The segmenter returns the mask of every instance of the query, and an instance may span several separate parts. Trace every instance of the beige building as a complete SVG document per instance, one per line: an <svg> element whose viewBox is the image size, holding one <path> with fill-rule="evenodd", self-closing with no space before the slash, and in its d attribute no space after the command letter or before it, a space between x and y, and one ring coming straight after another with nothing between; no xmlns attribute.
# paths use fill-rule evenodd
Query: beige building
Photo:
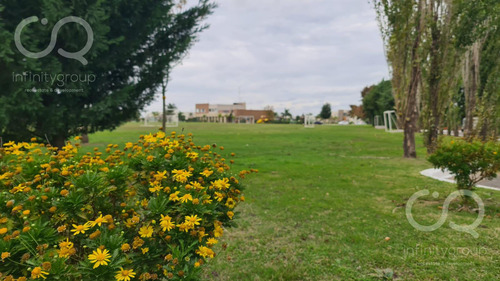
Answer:
<svg viewBox="0 0 500 281"><path fill-rule="evenodd" d="M236 123L253 123L259 119L263 119L266 118L270 119L274 116L272 111L268 110L252 110L246 109L246 103L220 104L211 104L205 103L203 104L195 104L195 110L194 117L198 118L204 122L210 122L225 123L229 122Z"/></svg>
<svg viewBox="0 0 500 281"><path fill-rule="evenodd" d="M338 121L345 121L349 119L349 111L343 110L339 110L337 111L333 111L332 113L332 117L337 118L338 118Z"/></svg>
<svg viewBox="0 0 500 281"><path fill-rule="evenodd" d="M235 110L245 110L246 108L246 103L221 104L210 104L207 103L203 104L196 104L195 113L195 117L197 117L210 116L210 117L222 115L230 115L231 112Z"/></svg>

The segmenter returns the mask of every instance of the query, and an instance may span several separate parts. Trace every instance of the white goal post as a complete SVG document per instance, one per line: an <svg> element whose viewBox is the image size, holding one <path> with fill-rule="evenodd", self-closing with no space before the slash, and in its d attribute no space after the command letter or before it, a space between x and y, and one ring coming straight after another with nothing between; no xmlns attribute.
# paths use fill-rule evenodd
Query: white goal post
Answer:
<svg viewBox="0 0 500 281"><path fill-rule="evenodd" d="M314 125L315 121L315 117L311 114L309 114L304 116L304 127L307 128L314 128L315 124Z"/></svg>
<svg viewBox="0 0 500 281"><path fill-rule="evenodd" d="M396 112L393 110L387 110L389 111L384 111L384 121L385 131L388 132L402 132L402 131L398 126L396 115Z"/></svg>
<svg viewBox="0 0 500 281"><path fill-rule="evenodd" d="M174 112L167 112L165 117L166 125L164 126L169 127L178 127L179 125L179 111L177 110L172 111Z"/></svg>

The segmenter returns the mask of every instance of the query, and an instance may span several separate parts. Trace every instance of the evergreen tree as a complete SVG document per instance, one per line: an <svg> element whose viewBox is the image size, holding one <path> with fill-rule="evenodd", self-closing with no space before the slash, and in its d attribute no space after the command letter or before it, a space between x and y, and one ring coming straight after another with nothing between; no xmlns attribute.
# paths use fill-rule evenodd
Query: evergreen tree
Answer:
<svg viewBox="0 0 500 281"><path fill-rule="evenodd" d="M328 119L330 118L332 114L331 109L331 105L329 103L325 103L322 107L320 114L320 117L323 119Z"/></svg>
<svg viewBox="0 0 500 281"><path fill-rule="evenodd" d="M131 1L123 0L100 0L78 1L48 0L5 0L0 9L0 74L0 135L9 140L26 140L34 136L43 139L48 139L53 145L62 146L69 136L115 128L121 124L136 117L139 111L154 100L155 93L174 63L182 59L194 42L198 34L206 28L201 22L216 6L208 0L201 0L195 5L179 9L179 3L173 0L156 1L152 0ZM47 20L46 26L42 20L30 24L23 29L20 40L25 48L32 52L38 52L49 46L54 25L63 18L73 16L84 19L91 27L94 40L91 48L84 56L88 64L59 55L57 50L62 49L68 52L78 52L87 43L88 33L80 24L73 23L62 26L57 34L56 48L48 55L38 59L27 58L15 47L13 34L21 20L34 16ZM83 78L76 81L59 79L40 82L35 79L21 79L23 73L57 75L76 75ZM47 92L34 92L30 89L51 89Z"/></svg>

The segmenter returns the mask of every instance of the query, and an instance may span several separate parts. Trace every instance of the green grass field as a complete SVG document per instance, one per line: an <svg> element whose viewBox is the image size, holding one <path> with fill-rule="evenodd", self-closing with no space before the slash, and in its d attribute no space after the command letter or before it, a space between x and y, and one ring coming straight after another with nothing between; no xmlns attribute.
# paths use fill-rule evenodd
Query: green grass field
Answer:
<svg viewBox="0 0 500 281"><path fill-rule="evenodd" d="M228 246L224 251L219 244L217 257L208 263L204 272L205 280L380 280L384 276L377 270L388 269L400 280L500 280L499 258L500 254L500 191L480 189L476 192L486 204L486 216L477 230L479 238L452 229L448 223L471 224L478 214L457 211L457 204L452 204L447 222L433 233L415 230L406 219L404 204L414 192L424 189L439 192L439 198L423 197L413 206L413 215L420 224L431 225L439 219L444 200L455 188L454 184L443 183L421 176L418 171L431 167L425 159L425 151L422 146L418 146L419 160L402 159L402 134L390 134L370 127L338 126L320 126L310 129L297 125L249 125L182 123L175 131L192 132L198 145L217 143L225 147L224 153L236 152L235 170L255 168L260 172L245 179L247 201L238 207L237 227L226 231L223 240ZM112 132L102 132L90 136L91 146L103 146L108 143L120 144L138 139L138 135L156 131L154 127L142 127L136 123L130 123Z"/></svg>

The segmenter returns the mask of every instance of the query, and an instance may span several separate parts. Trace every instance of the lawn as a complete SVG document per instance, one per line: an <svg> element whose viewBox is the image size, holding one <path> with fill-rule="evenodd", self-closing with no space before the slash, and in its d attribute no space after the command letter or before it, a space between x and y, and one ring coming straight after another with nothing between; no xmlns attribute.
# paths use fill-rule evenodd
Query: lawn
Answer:
<svg viewBox="0 0 500 281"><path fill-rule="evenodd" d="M245 202L237 210L239 227L227 230L223 241L227 246L218 245L218 256L206 266L203 278L207 280L380 280L383 276L381 269L401 280L500 280L499 258L500 254L499 232L500 228L500 191L480 189L476 192L486 204L486 217L478 228L479 238L473 238L470 234L453 230L448 223L471 224L478 214L458 211L457 203L451 205L448 219L442 227L432 232L424 232L414 229L406 219L404 204L414 192L424 189L439 192L439 198L423 197L413 206L413 215L420 224L431 225L439 219L444 199L455 190L454 185L420 176L419 171L431 167L426 161L424 147L418 146L419 160L402 159L402 134L391 134L365 126L318 126L310 129L297 125L251 125L182 123L175 131L194 134L196 143L200 145L216 143L225 147L224 153L236 152L234 169L258 168L259 172L246 178ZM136 139L138 135L156 131L154 127L143 127L137 123L130 123L112 132L102 132L90 136L91 146L103 146L108 143L122 144Z"/></svg>

